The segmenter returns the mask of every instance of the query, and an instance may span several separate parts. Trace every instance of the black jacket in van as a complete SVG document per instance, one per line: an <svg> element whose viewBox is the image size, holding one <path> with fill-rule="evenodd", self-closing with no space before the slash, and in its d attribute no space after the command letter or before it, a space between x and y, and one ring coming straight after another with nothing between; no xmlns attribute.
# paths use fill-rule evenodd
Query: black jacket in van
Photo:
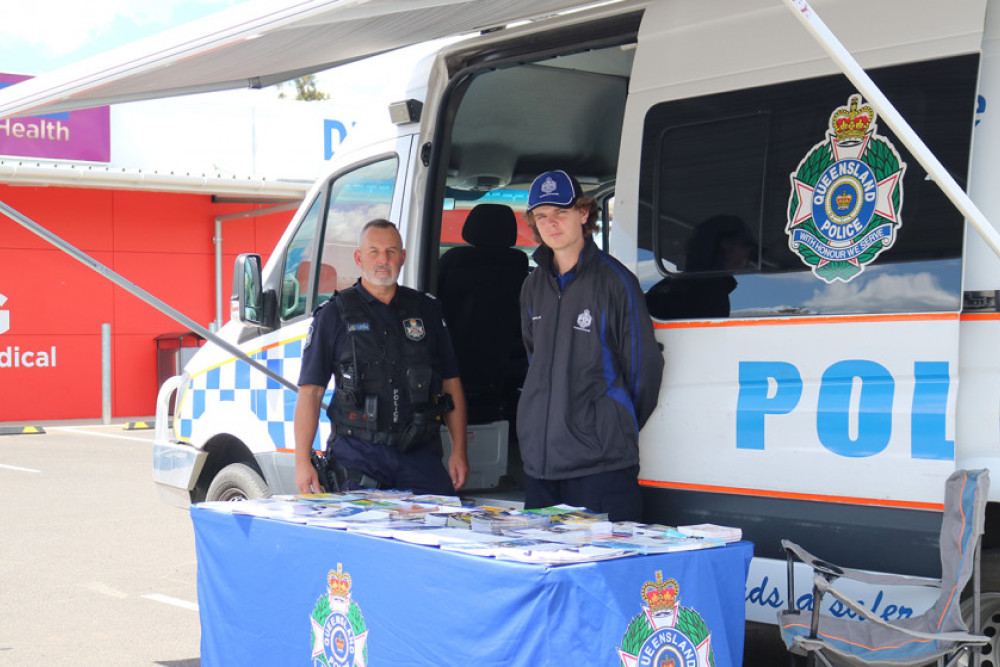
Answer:
<svg viewBox="0 0 1000 667"><path fill-rule="evenodd" d="M517 432L526 474L537 479L565 479L626 468L638 464L638 433L657 404L664 362L638 281L624 265L603 251L588 237L572 276L561 291L555 274L552 251L543 245L533 255L539 267L526 279L521 292L522 335L531 362L518 405Z"/></svg>

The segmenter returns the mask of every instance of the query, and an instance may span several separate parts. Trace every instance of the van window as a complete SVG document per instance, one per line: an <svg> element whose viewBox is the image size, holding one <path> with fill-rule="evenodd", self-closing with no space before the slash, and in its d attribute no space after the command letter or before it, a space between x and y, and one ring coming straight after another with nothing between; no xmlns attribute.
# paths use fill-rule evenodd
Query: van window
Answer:
<svg viewBox="0 0 1000 667"><path fill-rule="evenodd" d="M306 313L306 300L308 292L305 288L309 283L309 270L313 253L314 243L321 204L321 198L317 198L309 209L286 250L280 299L280 317L285 322Z"/></svg>
<svg viewBox="0 0 1000 667"><path fill-rule="evenodd" d="M842 75L662 103L649 109L644 124L639 215L639 273L653 317L663 319L941 311L958 310L961 302L961 260L964 220L884 122ZM966 179L972 128L978 56L963 56L875 70L870 73L891 101L960 183Z"/></svg>
<svg viewBox="0 0 1000 667"><path fill-rule="evenodd" d="M373 219L389 218L398 169L398 157L394 157L367 164L338 177L330 183L327 198L327 206L317 285L316 304L324 303L335 291L350 287L361 275L354 259L354 252L357 247L358 233L365 223Z"/></svg>

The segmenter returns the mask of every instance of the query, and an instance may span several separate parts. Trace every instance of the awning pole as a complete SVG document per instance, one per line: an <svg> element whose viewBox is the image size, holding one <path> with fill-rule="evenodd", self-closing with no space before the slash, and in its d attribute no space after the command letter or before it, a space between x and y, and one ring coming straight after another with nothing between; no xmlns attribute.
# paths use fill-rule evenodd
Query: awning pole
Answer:
<svg viewBox="0 0 1000 667"><path fill-rule="evenodd" d="M787 7L798 17L808 30L879 114L956 207L967 219L995 253L1000 257L1000 235L982 213L867 74L850 53L819 17L806 0L783 0Z"/></svg>
<svg viewBox="0 0 1000 667"><path fill-rule="evenodd" d="M126 279L11 207L0 200L0 212L30 231L71 256L122 288L194 332L209 340L279 383L297 393L299 389L296 385L249 356L237 347L223 339L151 294Z"/></svg>

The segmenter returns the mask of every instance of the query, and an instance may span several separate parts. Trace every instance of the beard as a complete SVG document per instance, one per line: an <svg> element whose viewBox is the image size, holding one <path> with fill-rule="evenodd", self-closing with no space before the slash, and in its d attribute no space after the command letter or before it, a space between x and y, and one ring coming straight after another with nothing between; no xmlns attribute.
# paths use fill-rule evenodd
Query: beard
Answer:
<svg viewBox="0 0 1000 667"><path fill-rule="evenodd" d="M398 272L393 269L390 265L377 265L370 271L363 271L363 275L366 280L372 284L380 286L388 286L396 284L398 276ZM378 272L384 270L389 274Z"/></svg>

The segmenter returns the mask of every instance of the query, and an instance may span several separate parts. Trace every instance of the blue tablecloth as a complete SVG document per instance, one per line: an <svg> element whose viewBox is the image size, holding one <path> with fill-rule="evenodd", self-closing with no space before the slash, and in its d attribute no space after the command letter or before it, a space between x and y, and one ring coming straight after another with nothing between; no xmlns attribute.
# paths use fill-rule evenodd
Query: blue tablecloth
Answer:
<svg viewBox="0 0 1000 667"><path fill-rule="evenodd" d="M562 667L601 665L701 667L741 665L744 636L744 586L753 548L748 541L706 550L631 557L583 564L548 566L501 561L340 531L191 507L198 563L197 580L202 633L200 662L207 667L229 665L412 665L496 667L549 665Z"/></svg>

